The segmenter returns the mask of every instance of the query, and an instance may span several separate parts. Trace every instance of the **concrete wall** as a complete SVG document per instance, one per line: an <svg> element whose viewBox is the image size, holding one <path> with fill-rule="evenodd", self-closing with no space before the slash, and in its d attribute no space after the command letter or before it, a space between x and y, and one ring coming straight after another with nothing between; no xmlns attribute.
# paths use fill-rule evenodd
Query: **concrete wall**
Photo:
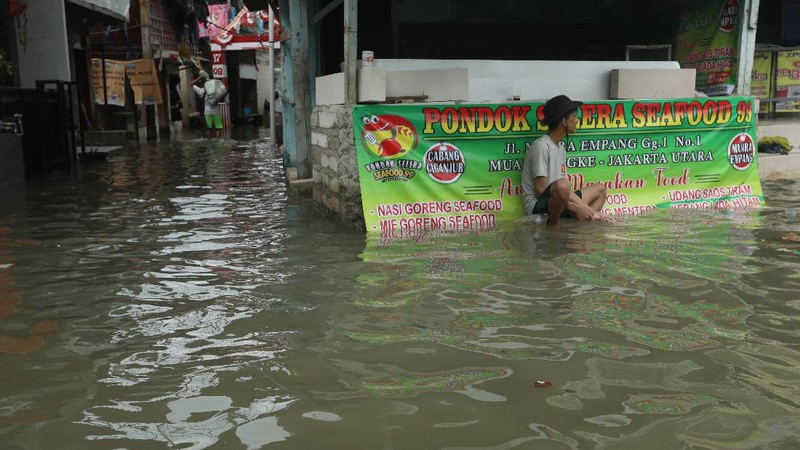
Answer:
<svg viewBox="0 0 800 450"><path fill-rule="evenodd" d="M470 102L505 101L518 97L521 101L532 100L545 100L560 94L565 94L574 99L585 101L608 99L611 73L612 69L680 69L679 63L672 61L533 61L485 60L383 59L375 59L374 67L389 72L412 71L422 71L440 69L468 69L468 89Z"/></svg>
<svg viewBox="0 0 800 450"><path fill-rule="evenodd" d="M673 79L684 80L686 71L673 61L553 61L379 59L373 67L358 69L358 102L382 102L387 97L408 97L426 95L428 102L447 101L492 102L545 100L559 94L566 94L573 98L585 101L604 100L614 97L612 89L630 85L649 88L648 95L633 98L673 98L694 96L694 78L682 83L664 83ZM344 104L344 76L342 72L316 78L315 88L317 105ZM612 73L632 73L625 82L612 85ZM658 86L663 97L652 97L652 86ZM681 89L677 91L674 85L679 85ZM651 80L657 73L659 78Z"/></svg>
<svg viewBox="0 0 800 450"><path fill-rule="evenodd" d="M3 194L3 199L0 203L0 218L7 214L14 213L18 211L20 205L23 205L25 200L25 180L24 165L22 147L22 138L12 134L6 134L0 134L0 190Z"/></svg>
<svg viewBox="0 0 800 450"><path fill-rule="evenodd" d="M21 88L35 88L37 80L56 80L71 81L70 56L72 52L68 45L65 5L63 1L43 0L25 0L27 7L26 13L27 19L23 34L17 33L17 45Z"/></svg>
<svg viewBox="0 0 800 450"><path fill-rule="evenodd" d="M795 119L759 119L757 127L757 135L759 139L763 137L774 136L779 136L786 137L794 149L787 155L769 154L758 154L759 168L759 172L762 179L796 178L800 172L800 127Z"/></svg>
<svg viewBox="0 0 800 450"><path fill-rule="evenodd" d="M311 115L312 136L311 134L313 171L313 196L315 204L324 214L338 218L342 222L363 229L364 225L358 170L356 159L354 134L351 108L341 105L316 106Z"/></svg>

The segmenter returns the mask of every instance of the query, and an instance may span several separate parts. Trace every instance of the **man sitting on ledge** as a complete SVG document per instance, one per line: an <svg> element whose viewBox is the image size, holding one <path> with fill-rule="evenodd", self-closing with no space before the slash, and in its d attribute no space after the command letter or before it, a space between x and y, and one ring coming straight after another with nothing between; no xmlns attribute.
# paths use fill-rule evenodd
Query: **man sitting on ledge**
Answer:
<svg viewBox="0 0 800 450"><path fill-rule="evenodd" d="M534 141L524 160L522 175L522 187L526 213L531 214L548 214L547 225L556 225L561 217L576 218L580 220L598 220L611 221L610 217L601 212L606 200L606 187L596 183L588 186L581 190L573 191L567 178L566 167L566 151L561 143L564 138L577 131L577 111L582 102L572 100L564 94L549 99L543 107L544 122L548 127L548 132Z"/></svg>

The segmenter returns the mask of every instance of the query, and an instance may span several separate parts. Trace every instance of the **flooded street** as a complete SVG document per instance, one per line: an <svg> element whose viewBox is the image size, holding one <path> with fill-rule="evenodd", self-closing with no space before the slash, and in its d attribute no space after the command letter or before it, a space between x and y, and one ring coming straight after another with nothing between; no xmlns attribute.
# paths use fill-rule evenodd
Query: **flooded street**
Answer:
<svg viewBox="0 0 800 450"><path fill-rule="evenodd" d="M0 216L0 438L2 449L453 449L796 449L800 447L800 247L790 233L799 232L800 182L784 180L763 182L767 207L751 211L659 211L640 217L623 217L613 224L567 223L557 230L521 223L504 224L496 231L383 242L318 215L310 199L290 191L284 183L281 157L261 140L188 140L127 148L69 173L56 173L28 180L25 193L0 199L10 213Z"/></svg>

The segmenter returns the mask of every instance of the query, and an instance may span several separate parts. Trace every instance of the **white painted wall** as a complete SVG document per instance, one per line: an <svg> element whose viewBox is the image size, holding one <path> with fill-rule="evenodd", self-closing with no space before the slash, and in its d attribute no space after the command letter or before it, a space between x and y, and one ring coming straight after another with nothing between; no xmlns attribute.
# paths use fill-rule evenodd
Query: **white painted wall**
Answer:
<svg viewBox="0 0 800 450"><path fill-rule="evenodd" d="M385 96L407 96L424 94L429 96L429 102L438 101L500 102L512 100L529 101L546 100L561 93L582 101L605 100L610 98L611 71L617 69L663 69L680 71L679 63L672 61L549 61L389 59L376 59L372 70L386 73ZM339 73L316 79L317 105L342 104L344 92L343 74ZM359 91L359 102L362 96Z"/></svg>
<svg viewBox="0 0 800 450"><path fill-rule="evenodd" d="M26 88L35 88L37 80L55 80L72 81L70 66L70 51L67 36L65 5L63 1L45 0L26 0L27 9L25 13L28 19L24 29L24 37L17 36L17 45L21 87Z"/></svg>
<svg viewBox="0 0 800 450"><path fill-rule="evenodd" d="M242 79L257 80L257 73L256 66L252 64L239 64L239 70L240 78Z"/></svg>
<svg viewBox="0 0 800 450"><path fill-rule="evenodd" d="M509 100L518 95L521 100L545 100L560 94L565 94L574 99L585 101L609 99L610 74L612 69L680 69L679 63L672 61L545 61L483 60L376 59L374 67L390 72L464 68L468 69L469 101L474 102L503 101Z"/></svg>
<svg viewBox="0 0 800 450"><path fill-rule="evenodd" d="M269 71L269 57L268 50L257 50L256 53L257 79L257 97L259 112L263 113L264 100L267 99L274 102L275 112L282 112L282 106L279 100L274 100L270 94ZM276 68L276 72L273 83L275 84L273 92L278 89L279 75L279 69Z"/></svg>

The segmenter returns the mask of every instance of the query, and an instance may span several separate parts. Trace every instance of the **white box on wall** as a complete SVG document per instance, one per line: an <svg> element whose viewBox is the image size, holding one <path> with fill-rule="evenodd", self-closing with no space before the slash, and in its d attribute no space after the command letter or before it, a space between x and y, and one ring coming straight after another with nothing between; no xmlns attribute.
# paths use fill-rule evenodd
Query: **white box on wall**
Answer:
<svg viewBox="0 0 800 450"><path fill-rule="evenodd" d="M611 69L609 92L610 99L660 99L694 97L695 91L696 69Z"/></svg>
<svg viewBox="0 0 800 450"><path fill-rule="evenodd" d="M465 101L469 99L469 70L465 68L451 68L447 69L413 70L387 72L386 97L418 96L424 95L428 97L423 101Z"/></svg>
<svg viewBox="0 0 800 450"><path fill-rule="evenodd" d="M387 75L385 71L372 67L363 67L357 70L357 82L358 102L384 102L386 99L387 83Z"/></svg>
<svg viewBox="0 0 800 450"><path fill-rule="evenodd" d="M320 105L345 104L345 88L344 73L336 73L333 74L315 78L316 105Z"/></svg>

